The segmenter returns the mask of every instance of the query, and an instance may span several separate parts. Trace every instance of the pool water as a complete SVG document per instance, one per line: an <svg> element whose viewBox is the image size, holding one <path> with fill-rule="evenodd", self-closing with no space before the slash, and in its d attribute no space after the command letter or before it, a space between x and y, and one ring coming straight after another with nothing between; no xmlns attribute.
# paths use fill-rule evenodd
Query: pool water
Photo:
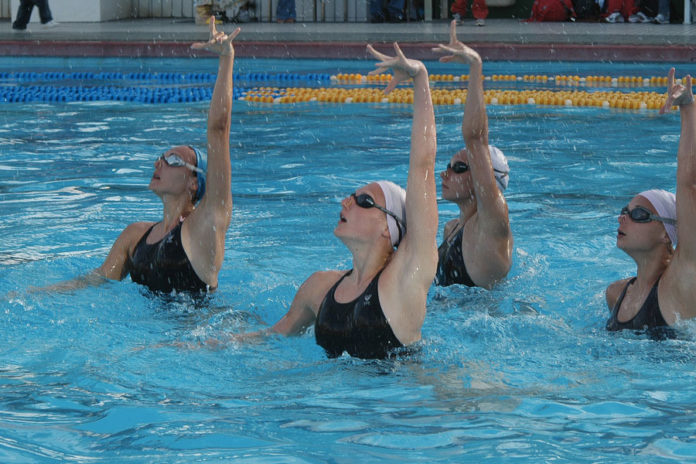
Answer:
<svg viewBox="0 0 696 464"><path fill-rule="evenodd" d="M657 342L633 333L606 333L604 291L608 283L636 272L633 261L614 246L618 212L636 193L649 188L675 189L679 114L658 116L656 112L526 105L489 105L491 141L506 153L512 170L507 196L515 241L514 262L509 278L492 291L454 287L431 289L421 345L415 354L389 361L367 361L346 357L328 359L310 333L297 337L200 347L198 343L269 326L285 314L299 285L315 270L351 267L349 252L333 235L343 197L371 180L386 179L405 185L411 118L409 106L378 104L258 104L236 101L232 119L233 217L218 291L203 303L181 296L157 297L127 280L71 293L33 293L27 288L59 282L98 267L121 230L131 221L160 219L161 203L147 188L156 156L174 144L204 145L207 102L156 105L120 102L0 103L0 205L2 209L0 263L0 462L295 462L682 462L696 459L695 401L696 331L692 323L683 324L679 339ZM215 70L215 60L34 60L3 58L0 62L15 69L162 70ZM663 65L492 63L483 72L665 75ZM238 60L237 71L368 72L369 62ZM438 172L461 145L461 106L437 106ZM440 226L457 215L456 207L440 200ZM696 72L694 65L678 65L678 73ZM449 72L438 63L427 63L432 72Z"/></svg>

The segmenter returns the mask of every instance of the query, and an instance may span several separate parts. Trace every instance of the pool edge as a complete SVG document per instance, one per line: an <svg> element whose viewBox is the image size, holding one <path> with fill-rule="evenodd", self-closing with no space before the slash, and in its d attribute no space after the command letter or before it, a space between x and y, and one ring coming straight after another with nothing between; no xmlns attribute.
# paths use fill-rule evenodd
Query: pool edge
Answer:
<svg viewBox="0 0 696 464"><path fill-rule="evenodd" d="M482 56L484 60L503 61L585 61L653 62L696 62L696 45L623 45L537 44L496 43L470 43ZM0 41L0 52L5 56L60 56L83 57L147 57L160 58L197 56L202 54L191 49L189 42L85 41L61 41L34 40L30 41ZM236 43L237 57L280 58L354 59L368 59L364 43L336 42L280 42L251 41ZM434 60L431 49L436 43L402 43L401 47L412 58Z"/></svg>

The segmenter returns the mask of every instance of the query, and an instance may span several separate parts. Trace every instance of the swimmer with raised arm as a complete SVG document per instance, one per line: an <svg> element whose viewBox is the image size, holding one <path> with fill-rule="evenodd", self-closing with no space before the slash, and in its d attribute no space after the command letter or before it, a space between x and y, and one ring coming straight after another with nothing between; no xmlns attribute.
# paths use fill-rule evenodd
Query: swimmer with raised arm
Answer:
<svg viewBox="0 0 696 464"><path fill-rule="evenodd" d="M489 289L508 274L512 262L513 239L509 221L507 204L503 192L508 184L509 170L506 158L499 149L488 144L488 121L484 98L482 68L482 61L478 53L458 40L456 34L456 21L450 23L450 42L446 45L440 44L434 51L449 54L440 58L441 62L454 62L468 64L470 69L467 95L462 123L462 133L466 147L455 154L441 175L443 198L457 204L460 212L459 217L448 222L444 229L444 240L438 250L439 259L436 280L437 285L445 286L460 284L472 287L476 286Z"/></svg>
<svg viewBox="0 0 696 464"><path fill-rule="evenodd" d="M692 90L691 77L687 75L683 80L684 84L676 83L674 78L675 72L673 67L668 74L668 96L660 113L668 112L673 106L678 106L681 118L681 132L677 157L677 182L676 195L663 190L648 190L637 195L622 209L618 218L617 246L633 258L637 265L637 276L613 282L606 290L606 300L611 313L606 328L611 331L626 329L636 330L657 329L657 334L664 333L659 329L696 316L696 238L696 124L696 112Z"/></svg>
<svg viewBox="0 0 696 464"><path fill-rule="evenodd" d="M395 348L413 344L421 339L421 329L426 313L426 297L435 274L437 259L435 244L438 222L434 173L434 164L436 153L436 131L427 70L421 61L407 59L395 43L396 57L385 56L368 45L368 50L379 62L372 75L392 68L393 76L385 91L390 92L399 83L412 78L414 83L414 104L409 167L406 191L390 181L371 182L345 197L334 233L352 253L352 270L315 271L300 287L287 314L268 331L288 335L297 334L313 324L316 341L333 358L345 352L359 358L384 358Z"/></svg>
<svg viewBox="0 0 696 464"><path fill-rule="evenodd" d="M163 218L158 222L138 222L128 225L116 240L103 264L88 275L46 288L54 290L68 290L101 283L104 279L121 280L129 273L133 281L144 285L153 291L166 292L176 291L203 292L216 289L218 285L218 274L223 261L226 232L231 220L232 207L229 139L231 120L234 54L233 41L239 32L239 27L229 35L216 30L214 18L210 20L210 41L192 44L192 48L210 51L219 55L219 68L209 110L207 128L207 159L201 151L191 146L175 146L157 158L149 187L163 202Z"/></svg>

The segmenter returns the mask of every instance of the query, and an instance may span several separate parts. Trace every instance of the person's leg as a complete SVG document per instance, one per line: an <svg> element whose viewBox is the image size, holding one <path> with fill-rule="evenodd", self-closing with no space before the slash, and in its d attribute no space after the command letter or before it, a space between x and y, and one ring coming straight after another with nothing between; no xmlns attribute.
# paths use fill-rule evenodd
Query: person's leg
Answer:
<svg viewBox="0 0 696 464"><path fill-rule="evenodd" d="M623 16L621 15L621 11L623 7L623 0L606 0L606 8L605 12L601 15L604 20L611 23L618 22L623 22L624 20Z"/></svg>
<svg viewBox="0 0 696 464"><path fill-rule="evenodd" d="M449 10L453 13L454 18L459 22L466 14L467 10L467 0L454 0Z"/></svg>
<svg viewBox="0 0 696 464"><path fill-rule="evenodd" d="M385 14L383 6L383 0L370 0L370 18L371 22L385 22Z"/></svg>
<svg viewBox="0 0 696 464"><path fill-rule="evenodd" d="M617 12L620 12L623 6L623 0L606 0L607 8L606 6L605 15L607 15Z"/></svg>
<svg viewBox="0 0 696 464"><path fill-rule="evenodd" d="M482 19L486 19L489 13L485 0L473 0L472 7L472 14L474 18L484 20Z"/></svg>
<svg viewBox="0 0 696 464"><path fill-rule="evenodd" d="M296 20L295 2L294 0L279 0L277 6L276 16L278 21L286 21L290 19L293 20Z"/></svg>
<svg viewBox="0 0 696 464"><path fill-rule="evenodd" d="M623 3L621 11L622 15L627 19L632 15L633 15L638 12L638 8L637 8L634 0L624 0Z"/></svg>
<svg viewBox="0 0 696 464"><path fill-rule="evenodd" d="M51 12L48 4L48 0L34 0L37 7L38 6L41 23L44 24L51 22L53 20Z"/></svg>
<svg viewBox="0 0 696 464"><path fill-rule="evenodd" d="M389 0L387 9L389 16L389 20L394 22L398 22L403 21L404 17L405 0Z"/></svg>
<svg viewBox="0 0 696 464"><path fill-rule="evenodd" d="M21 0L15 20L12 25L13 29L21 30L25 29L30 19L32 10L33 8L33 4L31 0Z"/></svg>
<svg viewBox="0 0 696 464"><path fill-rule="evenodd" d="M670 19L670 0L658 0L658 17L656 17L657 22L661 24L669 23Z"/></svg>

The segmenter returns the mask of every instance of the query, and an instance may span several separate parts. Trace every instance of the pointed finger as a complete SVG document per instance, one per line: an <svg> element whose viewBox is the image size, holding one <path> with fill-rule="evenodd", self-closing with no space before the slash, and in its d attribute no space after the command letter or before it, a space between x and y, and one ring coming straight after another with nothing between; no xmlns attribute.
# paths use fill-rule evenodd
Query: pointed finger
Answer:
<svg viewBox="0 0 696 464"><path fill-rule="evenodd" d="M389 59L389 57L379 52L372 47L372 45L368 44L367 47L368 52L369 52L376 58L382 61L385 61Z"/></svg>
<svg viewBox="0 0 696 464"><path fill-rule="evenodd" d="M385 67L378 66L378 68L369 72L368 71L368 75L376 75L385 73L388 69L389 68Z"/></svg>
<svg viewBox="0 0 696 464"><path fill-rule="evenodd" d="M216 36L216 32L215 16L213 15L212 14L209 18L209 23L210 37L213 38Z"/></svg>
<svg viewBox="0 0 696 464"><path fill-rule="evenodd" d="M690 94L692 94L692 79L690 75L688 73L683 79L685 82L686 91Z"/></svg>
<svg viewBox="0 0 696 464"><path fill-rule="evenodd" d="M405 61L407 60L405 56L401 50L397 42L395 42L394 41L393 46L398 57Z"/></svg>
<svg viewBox="0 0 696 464"><path fill-rule="evenodd" d="M450 42L452 43L456 43L457 41L456 28L456 20L452 20L450 24Z"/></svg>
<svg viewBox="0 0 696 464"><path fill-rule="evenodd" d="M234 40L239 34L241 32L241 28L239 27L237 27L230 35L229 33L228 40L230 41Z"/></svg>
<svg viewBox="0 0 696 464"><path fill-rule="evenodd" d="M375 58L381 61L385 61L390 58L386 55L376 50L370 45L368 43L367 48L368 52Z"/></svg>
<svg viewBox="0 0 696 464"><path fill-rule="evenodd" d="M446 53L455 54L456 50L453 48L447 45L441 44L439 44L437 48L433 48L433 51L436 51L440 53Z"/></svg>
<svg viewBox="0 0 696 464"><path fill-rule="evenodd" d="M668 76L668 91L672 91L671 90L674 85L675 81L674 76L675 78L675 68L673 67L669 69Z"/></svg>

